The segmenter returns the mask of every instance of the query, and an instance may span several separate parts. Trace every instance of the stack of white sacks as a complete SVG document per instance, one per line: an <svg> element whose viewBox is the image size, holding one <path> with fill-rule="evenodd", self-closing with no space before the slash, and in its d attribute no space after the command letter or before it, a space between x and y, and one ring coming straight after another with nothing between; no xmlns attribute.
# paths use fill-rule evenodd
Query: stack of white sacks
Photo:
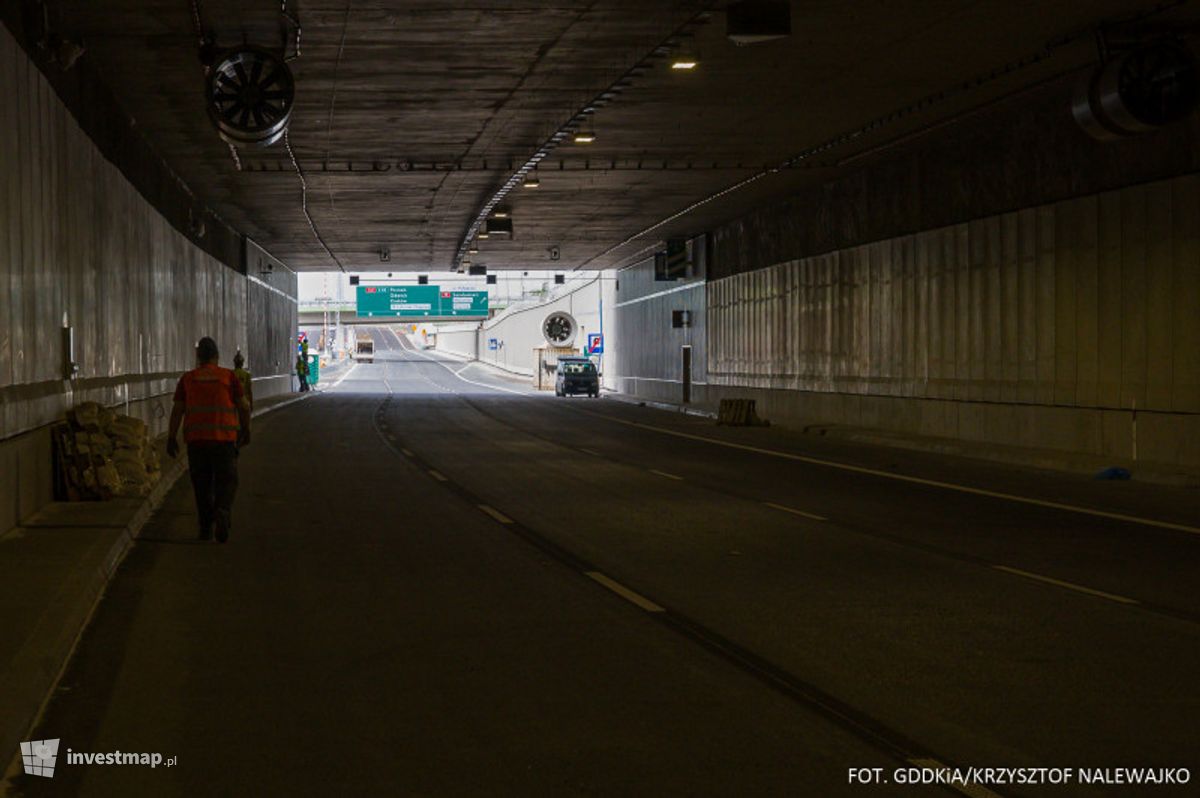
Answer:
<svg viewBox="0 0 1200 798"><path fill-rule="evenodd" d="M110 496L146 496L160 478L160 465L158 456L149 437L145 422L133 417L119 414L94 402L84 402L72 410L71 418L77 453L87 456L88 467L81 473L87 490Z"/></svg>

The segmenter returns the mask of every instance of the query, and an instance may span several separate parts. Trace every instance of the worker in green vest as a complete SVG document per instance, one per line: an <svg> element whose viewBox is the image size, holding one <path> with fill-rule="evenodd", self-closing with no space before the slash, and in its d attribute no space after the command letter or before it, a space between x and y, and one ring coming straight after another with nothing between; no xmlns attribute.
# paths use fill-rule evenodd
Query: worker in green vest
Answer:
<svg viewBox="0 0 1200 798"><path fill-rule="evenodd" d="M238 350L235 355L233 360L234 366L234 374L241 384L243 391L243 395L253 410L252 383L251 373L244 368L245 363L245 359L242 353Z"/></svg>
<svg viewBox="0 0 1200 798"><path fill-rule="evenodd" d="M306 358L303 354L298 354L296 361L295 368L299 383L299 392L305 392L309 390L308 376L309 370Z"/></svg>

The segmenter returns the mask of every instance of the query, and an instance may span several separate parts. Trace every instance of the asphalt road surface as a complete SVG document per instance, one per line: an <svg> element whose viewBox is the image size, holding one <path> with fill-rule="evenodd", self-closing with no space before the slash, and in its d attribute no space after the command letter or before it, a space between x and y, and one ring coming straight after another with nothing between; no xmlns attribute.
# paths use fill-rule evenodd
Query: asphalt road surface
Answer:
<svg viewBox="0 0 1200 798"><path fill-rule="evenodd" d="M18 777L14 789L22 795L812 795L1195 795L1200 788L1200 513L1194 491L1078 478L935 456L820 441L778 430L717 428L712 422L608 399L557 399L475 365L417 348L387 328L375 328L376 362L354 366L316 397L263 418L243 458L232 540L226 545L194 543L190 497L182 480L117 574L41 724L40 734L78 752L161 752L175 767L62 765L53 781ZM1072 768L1069 784L909 785L896 782L943 766L1021 768L1026 779ZM1079 784L1080 768L1100 768L1109 780L1132 775L1117 768L1189 768L1192 783L1176 787Z"/></svg>

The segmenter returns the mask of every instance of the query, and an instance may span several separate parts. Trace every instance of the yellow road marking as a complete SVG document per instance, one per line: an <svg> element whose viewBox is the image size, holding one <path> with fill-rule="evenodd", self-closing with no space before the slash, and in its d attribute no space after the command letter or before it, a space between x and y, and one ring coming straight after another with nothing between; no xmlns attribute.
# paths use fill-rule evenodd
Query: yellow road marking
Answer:
<svg viewBox="0 0 1200 798"><path fill-rule="evenodd" d="M1073 583L1001 565L993 565L992 567L997 570L1030 579L1113 601L1120 603L1135 605L1141 603L1136 600L1083 586Z"/></svg>
<svg viewBox="0 0 1200 798"><path fill-rule="evenodd" d="M587 571L587 576L618 595L646 611L659 613L666 612L664 608L643 596L613 580L602 573L594 571Z"/></svg>

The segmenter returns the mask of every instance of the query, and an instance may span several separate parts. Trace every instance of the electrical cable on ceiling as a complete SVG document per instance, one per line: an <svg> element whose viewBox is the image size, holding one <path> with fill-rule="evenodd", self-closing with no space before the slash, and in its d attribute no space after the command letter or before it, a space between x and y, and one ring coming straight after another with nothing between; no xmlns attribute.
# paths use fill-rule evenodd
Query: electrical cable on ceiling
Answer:
<svg viewBox="0 0 1200 798"><path fill-rule="evenodd" d="M331 79L329 111L325 135L325 146L323 163L327 164L329 160L331 138L337 100L338 78L344 52L352 1L347 0L343 18L342 28L337 52ZM331 185L327 187L331 215L338 219L334 204L333 191Z"/></svg>
<svg viewBox="0 0 1200 798"><path fill-rule="evenodd" d="M237 171L243 171L243 167L239 155L235 146L231 143L226 142Z"/></svg>
<svg viewBox="0 0 1200 798"><path fill-rule="evenodd" d="M301 55L301 44L302 28L298 18L294 15L288 12L287 7L288 0L282 0L281 5L281 14L293 27L295 31L294 46L294 51L292 55L288 56L285 50L285 62L299 58Z"/></svg>
<svg viewBox="0 0 1200 798"><path fill-rule="evenodd" d="M307 205L307 181L290 145L289 134L285 131L283 140L285 147L298 176L301 186L302 211L315 237L329 256L343 273L346 271L343 265L327 244L318 230L314 221L309 213Z"/></svg>
<svg viewBox="0 0 1200 798"><path fill-rule="evenodd" d="M204 37L199 4L199 0L191 0L191 9L194 28L197 39L202 43L204 42Z"/></svg>
<svg viewBox="0 0 1200 798"><path fill-rule="evenodd" d="M338 267L341 272L347 271L344 266L325 241L308 209L307 197L308 185L302 168L297 160L291 145L289 132L285 130L283 141L290 160L295 170L301 185L301 204L302 212L314 236L329 257ZM281 0L280 12L284 17L295 28L294 51L293 56L286 56L286 45L285 49L285 61L290 61L301 57L301 47L302 27L297 17L289 13L287 9L287 0ZM343 30L343 42L345 34Z"/></svg>

